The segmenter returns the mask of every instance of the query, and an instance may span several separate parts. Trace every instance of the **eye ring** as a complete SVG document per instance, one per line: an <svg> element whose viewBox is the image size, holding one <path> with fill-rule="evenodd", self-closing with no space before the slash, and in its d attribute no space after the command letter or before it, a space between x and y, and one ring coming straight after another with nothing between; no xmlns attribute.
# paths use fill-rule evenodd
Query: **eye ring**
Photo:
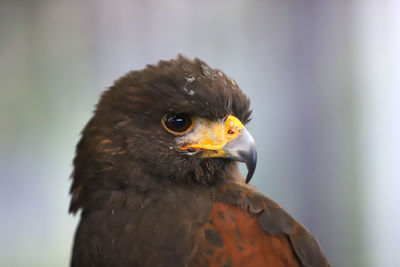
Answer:
<svg viewBox="0 0 400 267"><path fill-rule="evenodd" d="M161 121L163 126L166 131L175 135L184 135L190 131L193 127L194 125L192 121L191 116L185 113L167 113L162 117Z"/></svg>

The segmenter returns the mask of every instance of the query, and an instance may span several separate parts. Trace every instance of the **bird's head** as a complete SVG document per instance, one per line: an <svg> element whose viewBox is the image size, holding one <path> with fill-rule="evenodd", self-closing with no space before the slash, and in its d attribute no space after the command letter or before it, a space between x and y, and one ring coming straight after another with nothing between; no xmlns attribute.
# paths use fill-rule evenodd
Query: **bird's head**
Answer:
<svg viewBox="0 0 400 267"><path fill-rule="evenodd" d="M209 184L215 183L219 179L227 179L232 169L236 170L236 161L244 161L248 168L247 183L254 172L256 161L256 153L254 141L244 125L249 121L251 113L249 100L241 91L235 82L219 70L211 68L199 59L192 60L179 56L176 60L160 61L158 65L149 65L144 70L131 72L121 78L108 90L104 92L93 117L83 131L82 138L77 147L77 154L74 161L71 210L74 211L74 198L78 200L82 191L91 188L121 186L132 184L154 183L166 179L182 182L188 181Z"/></svg>

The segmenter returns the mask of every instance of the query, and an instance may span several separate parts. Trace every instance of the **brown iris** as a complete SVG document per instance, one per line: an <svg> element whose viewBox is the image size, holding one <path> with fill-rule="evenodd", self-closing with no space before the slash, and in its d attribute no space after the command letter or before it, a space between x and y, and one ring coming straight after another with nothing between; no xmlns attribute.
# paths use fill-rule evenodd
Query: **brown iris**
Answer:
<svg viewBox="0 0 400 267"><path fill-rule="evenodd" d="M185 113L168 113L163 116L162 120L162 124L165 129L169 132L175 135L183 135L190 131L192 129L193 125L190 115L189 115Z"/></svg>

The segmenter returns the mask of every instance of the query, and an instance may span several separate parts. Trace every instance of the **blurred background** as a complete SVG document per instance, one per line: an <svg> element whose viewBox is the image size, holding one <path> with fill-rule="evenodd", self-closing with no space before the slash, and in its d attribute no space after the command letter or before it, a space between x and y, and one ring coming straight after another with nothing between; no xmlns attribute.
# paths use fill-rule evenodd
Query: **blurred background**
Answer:
<svg viewBox="0 0 400 267"><path fill-rule="evenodd" d="M68 266L74 231L79 218L68 213L71 164L79 134L89 118L100 93L129 70L140 69L161 59L171 59L181 53L190 57L198 57L232 77L252 100L254 115L249 127L258 144L259 162L253 182L266 194L279 203L314 233L333 266L400 266L398 254L400 246L400 140L400 0L269 1L79 1L10 1L0 0L0 266Z"/></svg>

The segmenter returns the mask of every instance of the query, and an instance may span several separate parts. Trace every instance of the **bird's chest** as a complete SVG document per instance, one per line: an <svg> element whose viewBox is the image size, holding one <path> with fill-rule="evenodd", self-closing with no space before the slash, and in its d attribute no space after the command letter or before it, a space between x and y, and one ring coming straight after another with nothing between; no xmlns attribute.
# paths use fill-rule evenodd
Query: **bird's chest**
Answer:
<svg viewBox="0 0 400 267"><path fill-rule="evenodd" d="M101 211L84 214L76 238L74 253L76 261L89 263L94 266L241 266L296 266L295 261L291 262L290 256L282 253L291 251L286 239L269 235L260 228L257 215L249 213L233 203L219 202L220 197L207 191L176 190L159 193L152 192L129 194L121 194L112 201L106 201Z"/></svg>
<svg viewBox="0 0 400 267"><path fill-rule="evenodd" d="M125 222L120 224L125 224L124 229L119 236L119 246L125 248L130 248L126 256L129 262L135 263L140 266L190 266L189 263L195 254L199 247L203 247L199 242L199 233L210 221L210 215L212 211L214 202L208 193L202 192L177 190L169 192L163 192L159 194L146 192L146 197L141 198L135 197L135 202L131 202L132 206L127 204L123 213L127 214Z"/></svg>
<svg viewBox="0 0 400 267"><path fill-rule="evenodd" d="M291 262L290 256L281 254L282 247L289 249L287 243L282 243L279 238L267 235L259 226L258 217L234 205L215 201L205 196L191 195L177 201L171 195L148 204L141 212L141 217L138 221L138 227L135 235L139 258L147 260L145 266L268 266L296 266L295 261ZM271 254L265 253L267 250Z"/></svg>

